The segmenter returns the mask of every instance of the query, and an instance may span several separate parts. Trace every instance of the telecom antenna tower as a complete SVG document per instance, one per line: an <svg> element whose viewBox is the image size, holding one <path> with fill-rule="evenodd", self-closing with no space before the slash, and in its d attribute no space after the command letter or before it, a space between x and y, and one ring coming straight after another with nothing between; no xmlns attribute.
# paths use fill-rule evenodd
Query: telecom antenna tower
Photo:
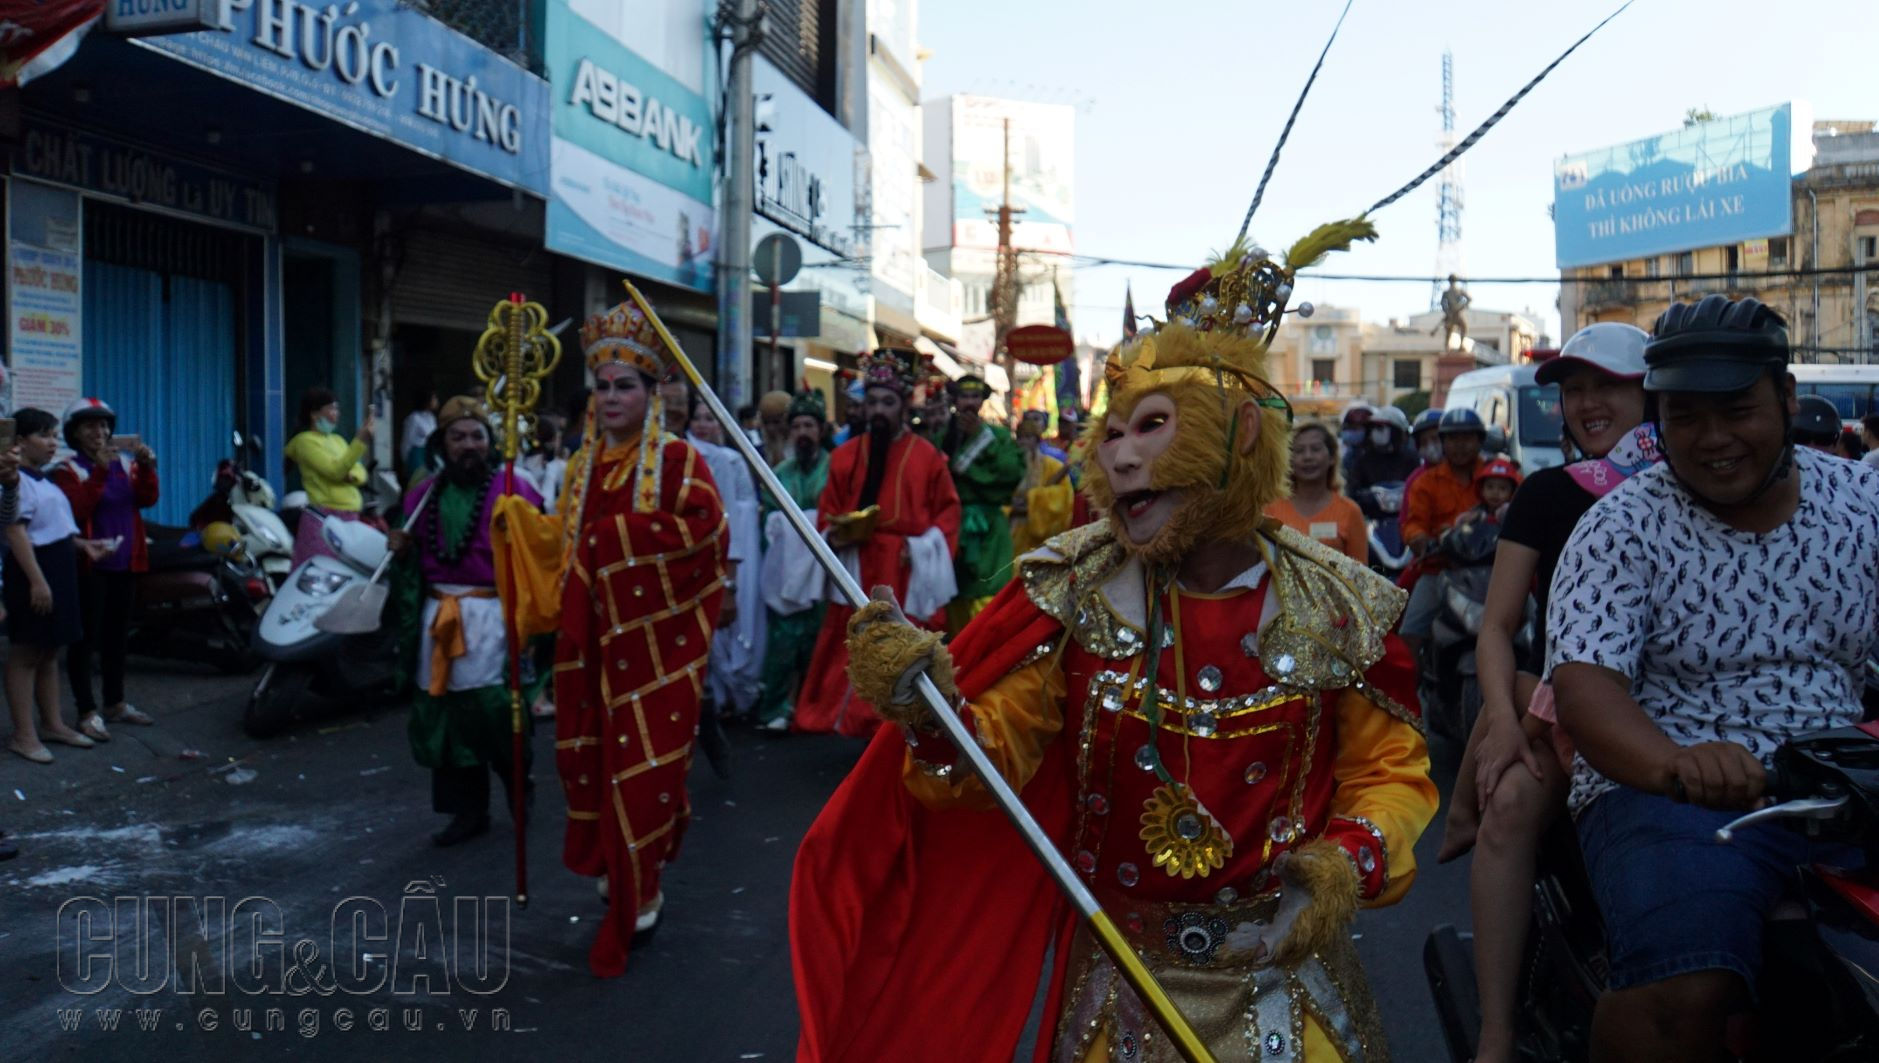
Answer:
<svg viewBox="0 0 1879 1063"><path fill-rule="evenodd" d="M1439 298L1449 275L1463 273L1463 261L1461 245L1461 218L1464 200L1462 190L1463 169L1460 161L1456 159L1443 169L1438 188L1438 249L1435 266L1435 281L1431 288L1430 309L1437 309L1440 305ZM1442 88L1440 109L1441 131L1438 145L1444 153L1455 146L1453 90L1453 58L1451 50L1445 49L1441 62Z"/></svg>

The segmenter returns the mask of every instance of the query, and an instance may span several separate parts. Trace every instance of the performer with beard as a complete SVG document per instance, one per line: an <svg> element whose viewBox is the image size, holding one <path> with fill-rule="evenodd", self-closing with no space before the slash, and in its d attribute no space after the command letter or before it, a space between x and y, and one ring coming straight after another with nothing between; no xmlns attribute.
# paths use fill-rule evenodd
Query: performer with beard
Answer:
<svg viewBox="0 0 1879 1063"><path fill-rule="evenodd" d="M1008 582L1012 574L1013 548L1011 530L1005 511L1025 474L1025 456L1007 428L984 421L980 413L990 390L983 378L967 375L952 382L953 412L942 442L961 504L961 523L956 567L958 595L947 607L948 630L956 634Z"/></svg>
<svg viewBox="0 0 1879 1063"><path fill-rule="evenodd" d="M942 629L941 611L956 592L951 564L960 529L960 503L942 453L908 429L908 404L919 362L914 351L881 348L868 356L862 367L867 433L840 445L830 457L828 481L817 503L818 525L864 586L892 586L912 615ZM868 737L879 727L880 719L866 702L853 696L845 671L848 655L844 633L853 609L836 601L829 607L797 705L794 725L797 730Z"/></svg>
<svg viewBox="0 0 1879 1063"><path fill-rule="evenodd" d="M1093 428L1086 487L1105 520L1061 535L1019 561L1019 576L950 646L899 619L884 592L852 618L849 643L852 683L906 734L880 734L807 835L796 862L791 919L804 1060L1012 1059L1042 973L1049 998L1038 1060L1174 1060L1174 1049L1005 819L984 810L989 799L910 691L924 668L1218 1060L1381 1060L1388 1047L1349 935L1355 908L1398 901L1416 873L1412 847L1438 805L1413 697L1414 665L1390 631L1404 595L1360 564L1261 517L1265 504L1286 492L1290 409L1266 378L1266 355L1298 268L1375 231L1363 219L1320 227L1279 262L1239 245L1170 293L1171 323L1126 343L1104 365L1110 406ZM934 1040L933 1031L955 1031L971 1044Z"/></svg>
<svg viewBox="0 0 1879 1063"><path fill-rule="evenodd" d="M489 830L489 773L493 768L508 793L514 785L509 692L506 685L507 647L501 602L497 599L492 520L501 485L491 456L492 426L487 412L477 400L458 395L443 406L429 449L443 453L442 471L419 480L404 497L403 512L413 513L428 493L430 497L409 528L391 533L389 546L404 559L395 580L401 605L403 660L412 663L417 689L408 722L408 736L416 762L432 770L433 810L453 817L432 839L437 846L452 846ZM542 501L528 481L518 479L515 491L531 505Z"/></svg>
<svg viewBox="0 0 1879 1063"><path fill-rule="evenodd" d="M579 875L598 876L609 906L589 955L589 969L602 978L622 974L633 935L653 930L662 909L661 874L677 850L691 812L686 787L710 644L726 594L726 518L708 468L696 449L667 433L655 384L671 371L654 322L630 302L588 319L581 334L593 385L581 449L570 459L563 499L552 518L511 497L498 501L498 548L506 581L513 565L513 599L523 635L558 631L555 678L557 764L569 807L563 862Z"/></svg>
<svg viewBox="0 0 1879 1063"><path fill-rule="evenodd" d="M762 676L762 691L752 714L758 725L768 731L787 731L795 697L813 653L826 611L820 571L780 512L776 503L766 491L761 499L766 533L762 590L769 624ZM776 467L776 475L794 502L812 521L828 476L830 460L821 446L826 407L822 392L810 388L793 398L787 412L789 457Z"/></svg>

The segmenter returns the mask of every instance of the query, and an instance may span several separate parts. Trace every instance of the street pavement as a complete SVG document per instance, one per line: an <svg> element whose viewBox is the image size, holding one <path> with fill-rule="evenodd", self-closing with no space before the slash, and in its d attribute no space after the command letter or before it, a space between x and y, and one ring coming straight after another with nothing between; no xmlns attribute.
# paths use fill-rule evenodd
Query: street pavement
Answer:
<svg viewBox="0 0 1879 1063"><path fill-rule="evenodd" d="M409 760L401 709L341 706L283 737L257 743L241 733L239 715L250 682L142 660L133 664L131 698L160 721L150 728L117 727L114 741L88 752L53 746L58 762L46 768L9 756L0 765L0 824L24 850L0 872L0 1059L247 1058L266 1054L338 1059L361 1052L418 1060L521 1056L642 1061L790 1060L797 1028L787 942L788 875L797 842L861 749L854 740L733 732L734 778L720 782L700 763L691 780L695 814L680 857L666 873L666 919L620 980L599 981L587 973L584 955L603 910L592 883L560 868L561 807L544 728L537 736L538 805L531 818L528 907L504 904L514 884L514 833L503 811L489 835L444 851L428 842L444 818L429 810L429 775ZM1436 922L1466 923L1466 862L1434 866L1435 830L1419 843L1420 877L1402 905L1359 915L1358 941L1399 1062L1446 1060L1422 971L1422 941ZM166 954L203 973L194 986L164 975ZM263 960L252 972L217 955L223 945ZM137 903L119 898L176 898L145 907L140 936ZM438 959L456 943L463 953L453 970Z"/></svg>

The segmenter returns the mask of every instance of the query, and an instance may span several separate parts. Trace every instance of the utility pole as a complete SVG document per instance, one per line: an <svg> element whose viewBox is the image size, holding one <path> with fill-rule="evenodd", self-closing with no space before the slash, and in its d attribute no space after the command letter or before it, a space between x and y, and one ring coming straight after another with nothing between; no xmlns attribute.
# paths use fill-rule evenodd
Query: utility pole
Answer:
<svg viewBox="0 0 1879 1063"><path fill-rule="evenodd" d="M751 219L755 204L754 175L755 133L752 58L763 36L766 5L760 0L720 0L716 32L719 40L732 44L725 101L727 162L723 177L719 220L718 277L719 330L716 364L717 390L733 410L748 400L753 339L751 315Z"/></svg>
<svg viewBox="0 0 1879 1063"><path fill-rule="evenodd" d="M995 329L994 354L1002 356L1009 386L1008 405L1015 403L1015 361L1006 347L1006 337L1015 326L1019 288L1016 250L1012 247L1012 222L1014 214L1023 213L1023 208L1012 208L1010 193L1011 168L1010 157L1010 118L1004 118L1003 124L1002 199L996 213L998 228L998 242L993 289L993 313Z"/></svg>

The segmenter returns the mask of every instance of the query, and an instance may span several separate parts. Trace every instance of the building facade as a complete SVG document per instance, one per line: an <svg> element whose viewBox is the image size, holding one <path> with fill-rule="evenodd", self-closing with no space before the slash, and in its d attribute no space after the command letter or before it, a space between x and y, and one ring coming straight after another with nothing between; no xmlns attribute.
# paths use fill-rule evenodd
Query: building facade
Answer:
<svg viewBox="0 0 1879 1063"><path fill-rule="evenodd" d="M994 364L996 325L993 318L999 235L998 211L1008 193L1014 212L1010 241L1017 254L1014 326L1057 323L1059 292L1064 305L1074 304L1075 276L1069 257L1073 251L1075 132L1075 109L1069 106L956 94L926 103L924 110L926 165L938 178L926 186L923 248L928 262L939 274L955 278L963 288L963 320L958 348L1002 391L1007 387L1002 369Z"/></svg>

